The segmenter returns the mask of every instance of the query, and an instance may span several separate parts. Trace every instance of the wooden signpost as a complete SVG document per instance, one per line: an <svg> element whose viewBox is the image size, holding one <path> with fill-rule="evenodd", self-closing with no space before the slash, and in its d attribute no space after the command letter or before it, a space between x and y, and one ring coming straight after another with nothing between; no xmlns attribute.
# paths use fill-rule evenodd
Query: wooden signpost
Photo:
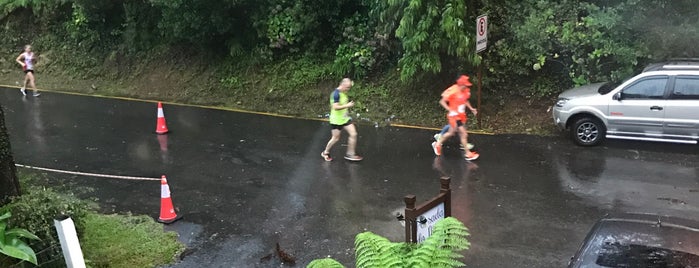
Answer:
<svg viewBox="0 0 699 268"><path fill-rule="evenodd" d="M418 243L422 242L431 235L433 226L439 220L451 216L451 199L450 178L443 176L440 180L440 191L437 196L423 203L416 206L416 195L408 195L403 198L406 205L405 212L405 226L406 242L411 243Z"/></svg>

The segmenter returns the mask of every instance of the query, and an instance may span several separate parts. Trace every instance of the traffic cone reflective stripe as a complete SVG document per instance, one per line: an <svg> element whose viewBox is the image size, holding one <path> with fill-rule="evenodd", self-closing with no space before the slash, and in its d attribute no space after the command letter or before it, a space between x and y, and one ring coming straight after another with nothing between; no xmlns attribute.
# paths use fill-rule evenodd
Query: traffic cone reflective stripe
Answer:
<svg viewBox="0 0 699 268"><path fill-rule="evenodd" d="M156 133L159 134L164 134L170 131L168 129L167 127L163 110L161 102L158 102L157 116L157 120Z"/></svg>
<svg viewBox="0 0 699 268"><path fill-rule="evenodd" d="M167 181L166 177L163 175L161 179L161 204L160 215L158 221L162 223L171 223L179 219L179 218L174 209L172 202L171 195Z"/></svg>

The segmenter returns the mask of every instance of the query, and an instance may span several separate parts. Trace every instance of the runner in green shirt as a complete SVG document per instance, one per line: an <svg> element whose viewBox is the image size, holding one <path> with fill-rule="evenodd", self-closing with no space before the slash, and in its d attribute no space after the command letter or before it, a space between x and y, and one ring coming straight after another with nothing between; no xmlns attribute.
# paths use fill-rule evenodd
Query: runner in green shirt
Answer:
<svg viewBox="0 0 699 268"><path fill-rule="evenodd" d="M344 158L350 161L361 161L363 158L355 153L357 137L357 132L348 111L349 108L354 106L354 102L349 100L346 94L347 91L352 87L353 83L349 78L344 78L330 96L330 106L331 108L329 120L331 128L331 132L332 136L321 155L325 161L332 161L329 152L335 143L340 140L342 130L347 131L349 135L348 142L347 151Z"/></svg>

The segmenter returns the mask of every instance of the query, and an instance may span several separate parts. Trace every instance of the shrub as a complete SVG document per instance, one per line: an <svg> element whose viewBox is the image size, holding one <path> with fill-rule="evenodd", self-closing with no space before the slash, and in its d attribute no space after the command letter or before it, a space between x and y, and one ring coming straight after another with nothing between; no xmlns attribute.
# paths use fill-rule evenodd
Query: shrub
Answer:
<svg viewBox="0 0 699 268"><path fill-rule="evenodd" d="M374 67L376 60L374 53L376 51L378 42L372 38L367 20L358 13L345 21L342 35L343 41L336 50L333 68L335 73L342 75L356 77L365 77Z"/></svg>
<svg viewBox="0 0 699 268"><path fill-rule="evenodd" d="M72 195L58 193L52 189L33 186L28 187L23 185L27 191L21 196L15 199L4 207L14 215L10 220L10 225L25 229L33 233L41 239L30 243L31 248L36 249L38 262L44 267L62 267L64 262L59 240L55 229L53 220L60 215L68 215L75 219L83 218L88 212L91 206L88 202L80 200ZM80 232L84 227L76 220L76 229Z"/></svg>

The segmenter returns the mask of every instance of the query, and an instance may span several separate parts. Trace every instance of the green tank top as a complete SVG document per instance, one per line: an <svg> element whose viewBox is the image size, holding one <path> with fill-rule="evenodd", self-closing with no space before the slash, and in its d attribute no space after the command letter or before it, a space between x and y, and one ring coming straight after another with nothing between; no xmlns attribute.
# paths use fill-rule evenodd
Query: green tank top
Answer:
<svg viewBox="0 0 699 268"><path fill-rule="evenodd" d="M344 105L348 103L349 99L346 94L336 89L330 96L330 103L331 109L329 119L330 124L337 125L343 125L351 120L349 113L348 108L342 109L333 109L332 106L335 103L339 103L340 105Z"/></svg>

